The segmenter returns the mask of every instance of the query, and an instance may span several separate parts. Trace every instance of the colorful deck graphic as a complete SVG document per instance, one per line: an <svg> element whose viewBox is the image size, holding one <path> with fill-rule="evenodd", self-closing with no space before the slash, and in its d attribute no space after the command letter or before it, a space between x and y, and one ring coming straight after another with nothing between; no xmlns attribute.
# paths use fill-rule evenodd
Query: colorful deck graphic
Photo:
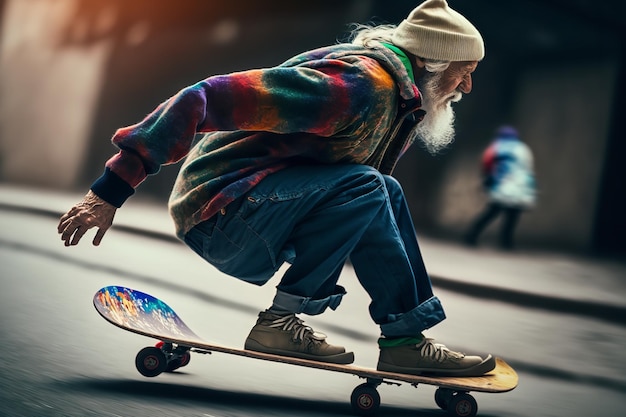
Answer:
<svg viewBox="0 0 626 417"><path fill-rule="evenodd" d="M134 332L147 335L160 335L165 338L180 339L201 340L180 318L166 303L146 293L120 286L109 286L101 289L94 296L93 303L98 312L106 319L115 325Z"/></svg>

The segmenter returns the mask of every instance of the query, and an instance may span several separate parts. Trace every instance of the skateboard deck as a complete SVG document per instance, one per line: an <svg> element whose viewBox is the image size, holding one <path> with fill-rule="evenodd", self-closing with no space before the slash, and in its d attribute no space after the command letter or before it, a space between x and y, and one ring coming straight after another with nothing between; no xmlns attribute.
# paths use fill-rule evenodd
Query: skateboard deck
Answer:
<svg viewBox="0 0 626 417"><path fill-rule="evenodd" d="M156 345L144 348L137 354L135 362L137 370L144 376L153 377L165 372L170 372L189 363L191 357L189 352L204 353L216 352L330 371L350 374L363 378L366 382L356 387L351 396L351 403L354 413L361 415L375 415L380 405L380 397L376 389L382 383L397 385L407 383L412 385L425 384L438 387L435 393L435 403L453 416L470 417L477 415L477 402L468 392L501 393L511 391L518 385L518 375L502 358L496 358L497 367L488 374L478 377L454 377L420 376L380 371L359 366L328 363L228 347L208 342L192 331L174 311L171 307L159 299L143 292L120 286L109 286L101 289L94 295L93 302L95 308L102 317L114 325L128 331L159 340Z"/></svg>

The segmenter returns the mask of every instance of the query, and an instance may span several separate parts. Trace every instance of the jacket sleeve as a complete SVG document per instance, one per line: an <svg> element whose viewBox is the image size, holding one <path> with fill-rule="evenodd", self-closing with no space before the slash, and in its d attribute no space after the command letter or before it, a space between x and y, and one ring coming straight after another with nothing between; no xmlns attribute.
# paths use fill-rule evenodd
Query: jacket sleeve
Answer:
<svg viewBox="0 0 626 417"><path fill-rule="evenodd" d="M134 189L149 175L157 173L161 166L176 163L187 155L193 144L196 133L241 130L286 133L304 132L324 137L353 134L358 131L375 100L375 93L382 88L391 88L393 83L389 75L369 58L362 58L355 61L333 60L314 61L306 66L279 67L241 72L211 77L186 88L162 103L139 123L117 130L111 140L120 151L105 163L105 173L92 185L92 190L102 198L118 207L134 193Z"/></svg>

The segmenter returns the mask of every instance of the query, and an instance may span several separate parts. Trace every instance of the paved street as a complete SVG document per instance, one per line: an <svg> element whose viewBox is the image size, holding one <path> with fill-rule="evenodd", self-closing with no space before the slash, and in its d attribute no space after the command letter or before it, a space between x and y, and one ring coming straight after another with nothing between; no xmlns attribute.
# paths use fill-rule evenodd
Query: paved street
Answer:
<svg viewBox="0 0 626 417"><path fill-rule="evenodd" d="M191 328L206 339L239 348L258 314L270 302L276 280L261 289L223 276L182 245L173 240L163 207L133 201L118 213L117 228L112 229L98 249L87 244L65 249L57 236L55 212L66 209L78 197L4 187L0 191L0 255L1 273L0 311L3 346L0 387L0 415L5 416L315 416L350 415L349 394L360 381L351 376L218 354L193 356L190 365L175 373L145 379L133 368L136 351L153 343L150 339L122 331L101 319L91 305L91 297L101 286L117 284L136 288L162 298L173 307ZM610 312L623 313L625 267L613 261L584 259L563 255L539 253L500 254L489 248L471 250L445 242L423 239L423 253L450 318L427 334L461 351L489 351L506 359L519 371L520 385L515 391L500 395L476 394L480 416L516 416L577 417L622 415L626 394L626 365L622 353L626 340L624 319L611 317ZM307 323L328 334L332 343L343 344L355 351L357 365L375 366L377 355L376 347L377 329L367 317L367 297L348 266L340 281L350 293L338 311L307 319ZM434 404L432 386L381 386L381 416L445 416Z"/></svg>

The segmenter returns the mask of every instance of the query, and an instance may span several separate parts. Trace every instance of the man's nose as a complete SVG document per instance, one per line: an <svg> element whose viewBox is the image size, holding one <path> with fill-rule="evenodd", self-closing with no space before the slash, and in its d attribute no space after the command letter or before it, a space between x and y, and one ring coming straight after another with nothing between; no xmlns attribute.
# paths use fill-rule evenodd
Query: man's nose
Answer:
<svg viewBox="0 0 626 417"><path fill-rule="evenodd" d="M472 88L472 80L471 76L467 76L460 84L458 88L461 92L465 94L469 94L471 92Z"/></svg>

